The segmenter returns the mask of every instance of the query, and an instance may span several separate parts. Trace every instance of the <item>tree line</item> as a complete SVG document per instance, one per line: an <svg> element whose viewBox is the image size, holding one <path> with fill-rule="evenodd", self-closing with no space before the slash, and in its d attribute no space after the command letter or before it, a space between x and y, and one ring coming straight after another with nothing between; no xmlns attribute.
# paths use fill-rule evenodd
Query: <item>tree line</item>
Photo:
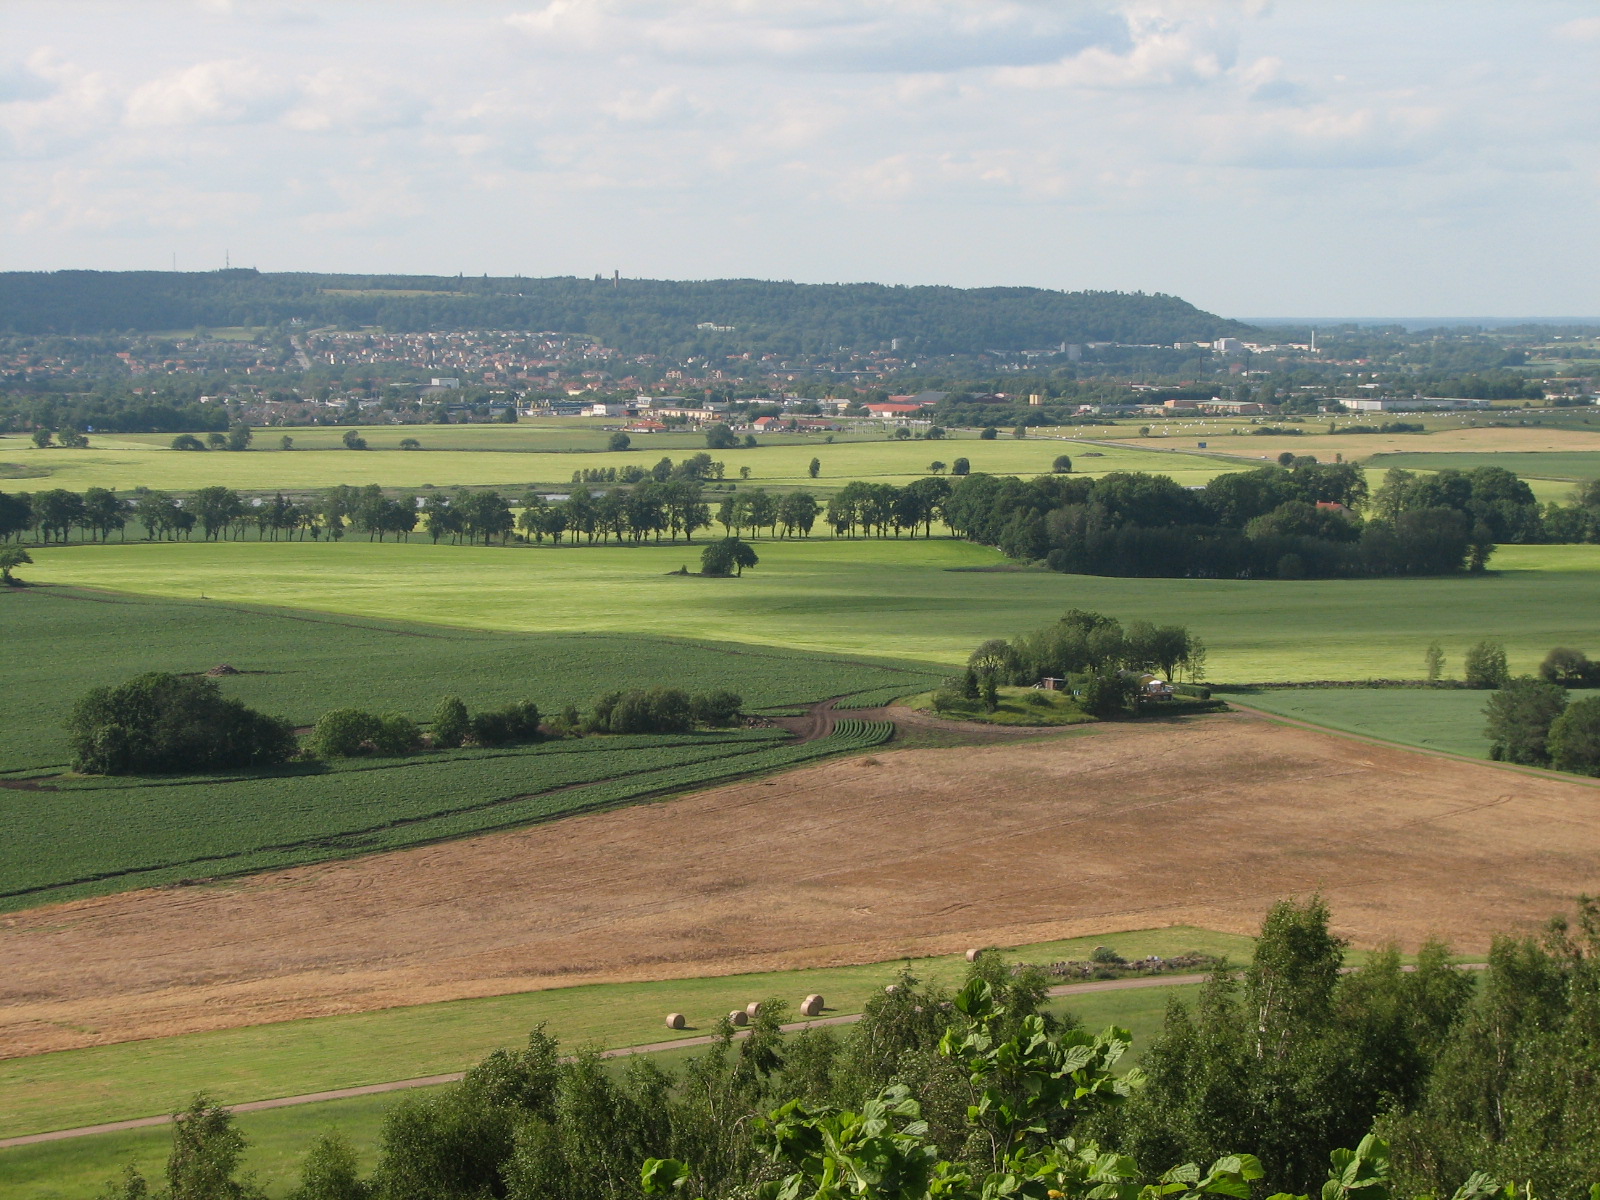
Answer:
<svg viewBox="0 0 1600 1200"><path fill-rule="evenodd" d="M1287 455L1280 465L1218 475L1200 489L1185 488L1166 476L1118 471L1095 479L1058 475L1029 480L971 475L943 502L945 521L955 533L1025 560L1045 561L1052 569L1073 573L1130 576L1298 579L1316 577L1448 574L1484 570L1497 542L1543 541L1566 514L1547 524L1526 483L1498 467L1423 476L1392 470L1373 496L1360 469L1351 464L1320 464L1310 458ZM1600 531L1600 487L1583 489L1571 505L1584 529Z"/></svg>
<svg viewBox="0 0 1600 1200"><path fill-rule="evenodd" d="M292 721L261 713L223 695L216 678L151 671L116 685L94 688L76 702L65 724L77 772L108 775L189 774L279 766L293 759L337 759L369 754L392 757L427 749L455 749L467 744L490 748L554 737L612 734L686 733L698 726L725 727L739 722L744 699L725 689L696 695L671 686L612 691L597 697L587 715L570 706L548 720L533 701L523 700L502 708L470 712L460 696L445 696L438 704L427 732L411 717L398 712L374 713L348 706L322 713L302 744Z"/></svg>
<svg viewBox="0 0 1600 1200"><path fill-rule="evenodd" d="M908 968L870 999L855 1026L782 1031L789 1006L775 998L763 1002L741 1040L724 1017L713 1043L672 1075L642 1055L612 1074L592 1047L567 1055L541 1025L522 1048L496 1051L470 1069L460 1083L401 1100L385 1115L375 1167L363 1175L352 1145L332 1131L307 1147L295 1200L620 1200L648 1196L734 1200L1243 1200L1393 1200L1407 1196L1491 1200L1600 1194L1600 1077L1594 1070L1594 1030L1600 1026L1600 908L1582 900L1574 922L1554 921L1541 936L1496 938L1479 986L1439 942L1425 943L1410 970L1392 945L1346 971L1346 943L1330 932L1328 908L1316 898L1272 907L1248 965L1217 967L1193 1003L1175 998L1140 1068L1119 1070L1132 1038L1115 1026L1096 1035L1045 1008L1050 976L985 950L954 992L922 982ZM228 1111L200 1096L174 1123L165 1195L186 1200L253 1200L258 1194L239 1173L245 1144ZM150 1183L131 1167L103 1193L107 1200L150 1197Z"/></svg>

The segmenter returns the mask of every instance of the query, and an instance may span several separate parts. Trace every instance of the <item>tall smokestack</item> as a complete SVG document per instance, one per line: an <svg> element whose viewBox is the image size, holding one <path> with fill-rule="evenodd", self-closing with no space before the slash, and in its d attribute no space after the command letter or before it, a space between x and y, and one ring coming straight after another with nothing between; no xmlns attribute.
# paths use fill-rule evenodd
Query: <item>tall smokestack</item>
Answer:
<svg viewBox="0 0 1600 1200"><path fill-rule="evenodd" d="M620 270L614 268L613 281L613 285L614 289L619 287L620 281Z"/></svg>

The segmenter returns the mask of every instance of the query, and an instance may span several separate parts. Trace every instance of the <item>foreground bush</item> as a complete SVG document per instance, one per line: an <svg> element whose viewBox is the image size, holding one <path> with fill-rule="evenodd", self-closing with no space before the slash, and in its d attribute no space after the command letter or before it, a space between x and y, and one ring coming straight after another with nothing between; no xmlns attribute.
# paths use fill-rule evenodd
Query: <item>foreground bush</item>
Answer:
<svg viewBox="0 0 1600 1200"><path fill-rule="evenodd" d="M111 775L188 772L277 765L287 761L298 748L291 723L249 709L241 702L223 697L216 680L157 672L141 675L121 685L94 689L77 702L67 725L76 771Z"/></svg>

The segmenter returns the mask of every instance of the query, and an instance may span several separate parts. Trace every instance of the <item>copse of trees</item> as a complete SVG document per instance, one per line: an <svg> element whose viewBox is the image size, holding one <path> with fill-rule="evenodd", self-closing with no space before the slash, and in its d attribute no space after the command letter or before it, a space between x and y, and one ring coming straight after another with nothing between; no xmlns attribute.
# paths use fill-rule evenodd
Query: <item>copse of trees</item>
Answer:
<svg viewBox="0 0 1600 1200"><path fill-rule="evenodd" d="M942 506L946 524L961 537L998 548L1010 557L1043 562L1062 572L1119 576L1295 579L1321 577L1454 573L1486 565L1494 545L1475 540L1475 527L1465 515L1449 508L1412 508L1391 519L1362 520L1355 510L1366 500L1366 483L1358 467L1298 460L1289 468L1270 467L1218 476L1195 492L1165 476L1117 471L1097 479L1053 474L1029 480L973 474L956 486Z"/></svg>
<svg viewBox="0 0 1600 1200"><path fill-rule="evenodd" d="M299 748L290 722L267 716L222 695L216 680L157 672L140 675L118 686L94 688L74 705L67 728L76 771L113 775L189 772L271 766L286 762Z"/></svg>
<svg viewBox="0 0 1600 1200"><path fill-rule="evenodd" d="M660 733L682 733L690 731L697 722L709 725L728 725L737 722L744 701L736 694L725 691L693 696L679 688L661 686L648 689L608 692L597 698L583 726L585 732L623 734Z"/></svg>
<svg viewBox="0 0 1600 1200"><path fill-rule="evenodd" d="M713 577L742 576L743 569L758 565L759 557L753 548L739 537L731 536L715 541L706 546L702 553L700 574Z"/></svg>

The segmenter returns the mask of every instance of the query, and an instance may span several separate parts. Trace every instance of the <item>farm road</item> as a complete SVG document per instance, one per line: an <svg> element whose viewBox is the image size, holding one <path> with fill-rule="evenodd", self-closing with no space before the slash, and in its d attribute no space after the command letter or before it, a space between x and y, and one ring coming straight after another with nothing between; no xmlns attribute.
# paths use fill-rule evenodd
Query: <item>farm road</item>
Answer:
<svg viewBox="0 0 1600 1200"><path fill-rule="evenodd" d="M230 1106L235 1113L245 1113L443 1085L462 1080L463 1071L388 1082L242 1103ZM0 1139L0 1149L167 1125L173 1118L162 1115ZM1050 995L1059 996L1155 987L1169 987L1204 982L1205 974L1172 974L1061 985L1051 988ZM601 1058L621 1058L710 1045L717 1040L715 1035L701 1035L692 1037L610 1049L601 1052ZM786 1032L797 1032L808 1028L850 1025L861 1020L861 1014L847 1014L785 1024L781 1028Z"/></svg>

